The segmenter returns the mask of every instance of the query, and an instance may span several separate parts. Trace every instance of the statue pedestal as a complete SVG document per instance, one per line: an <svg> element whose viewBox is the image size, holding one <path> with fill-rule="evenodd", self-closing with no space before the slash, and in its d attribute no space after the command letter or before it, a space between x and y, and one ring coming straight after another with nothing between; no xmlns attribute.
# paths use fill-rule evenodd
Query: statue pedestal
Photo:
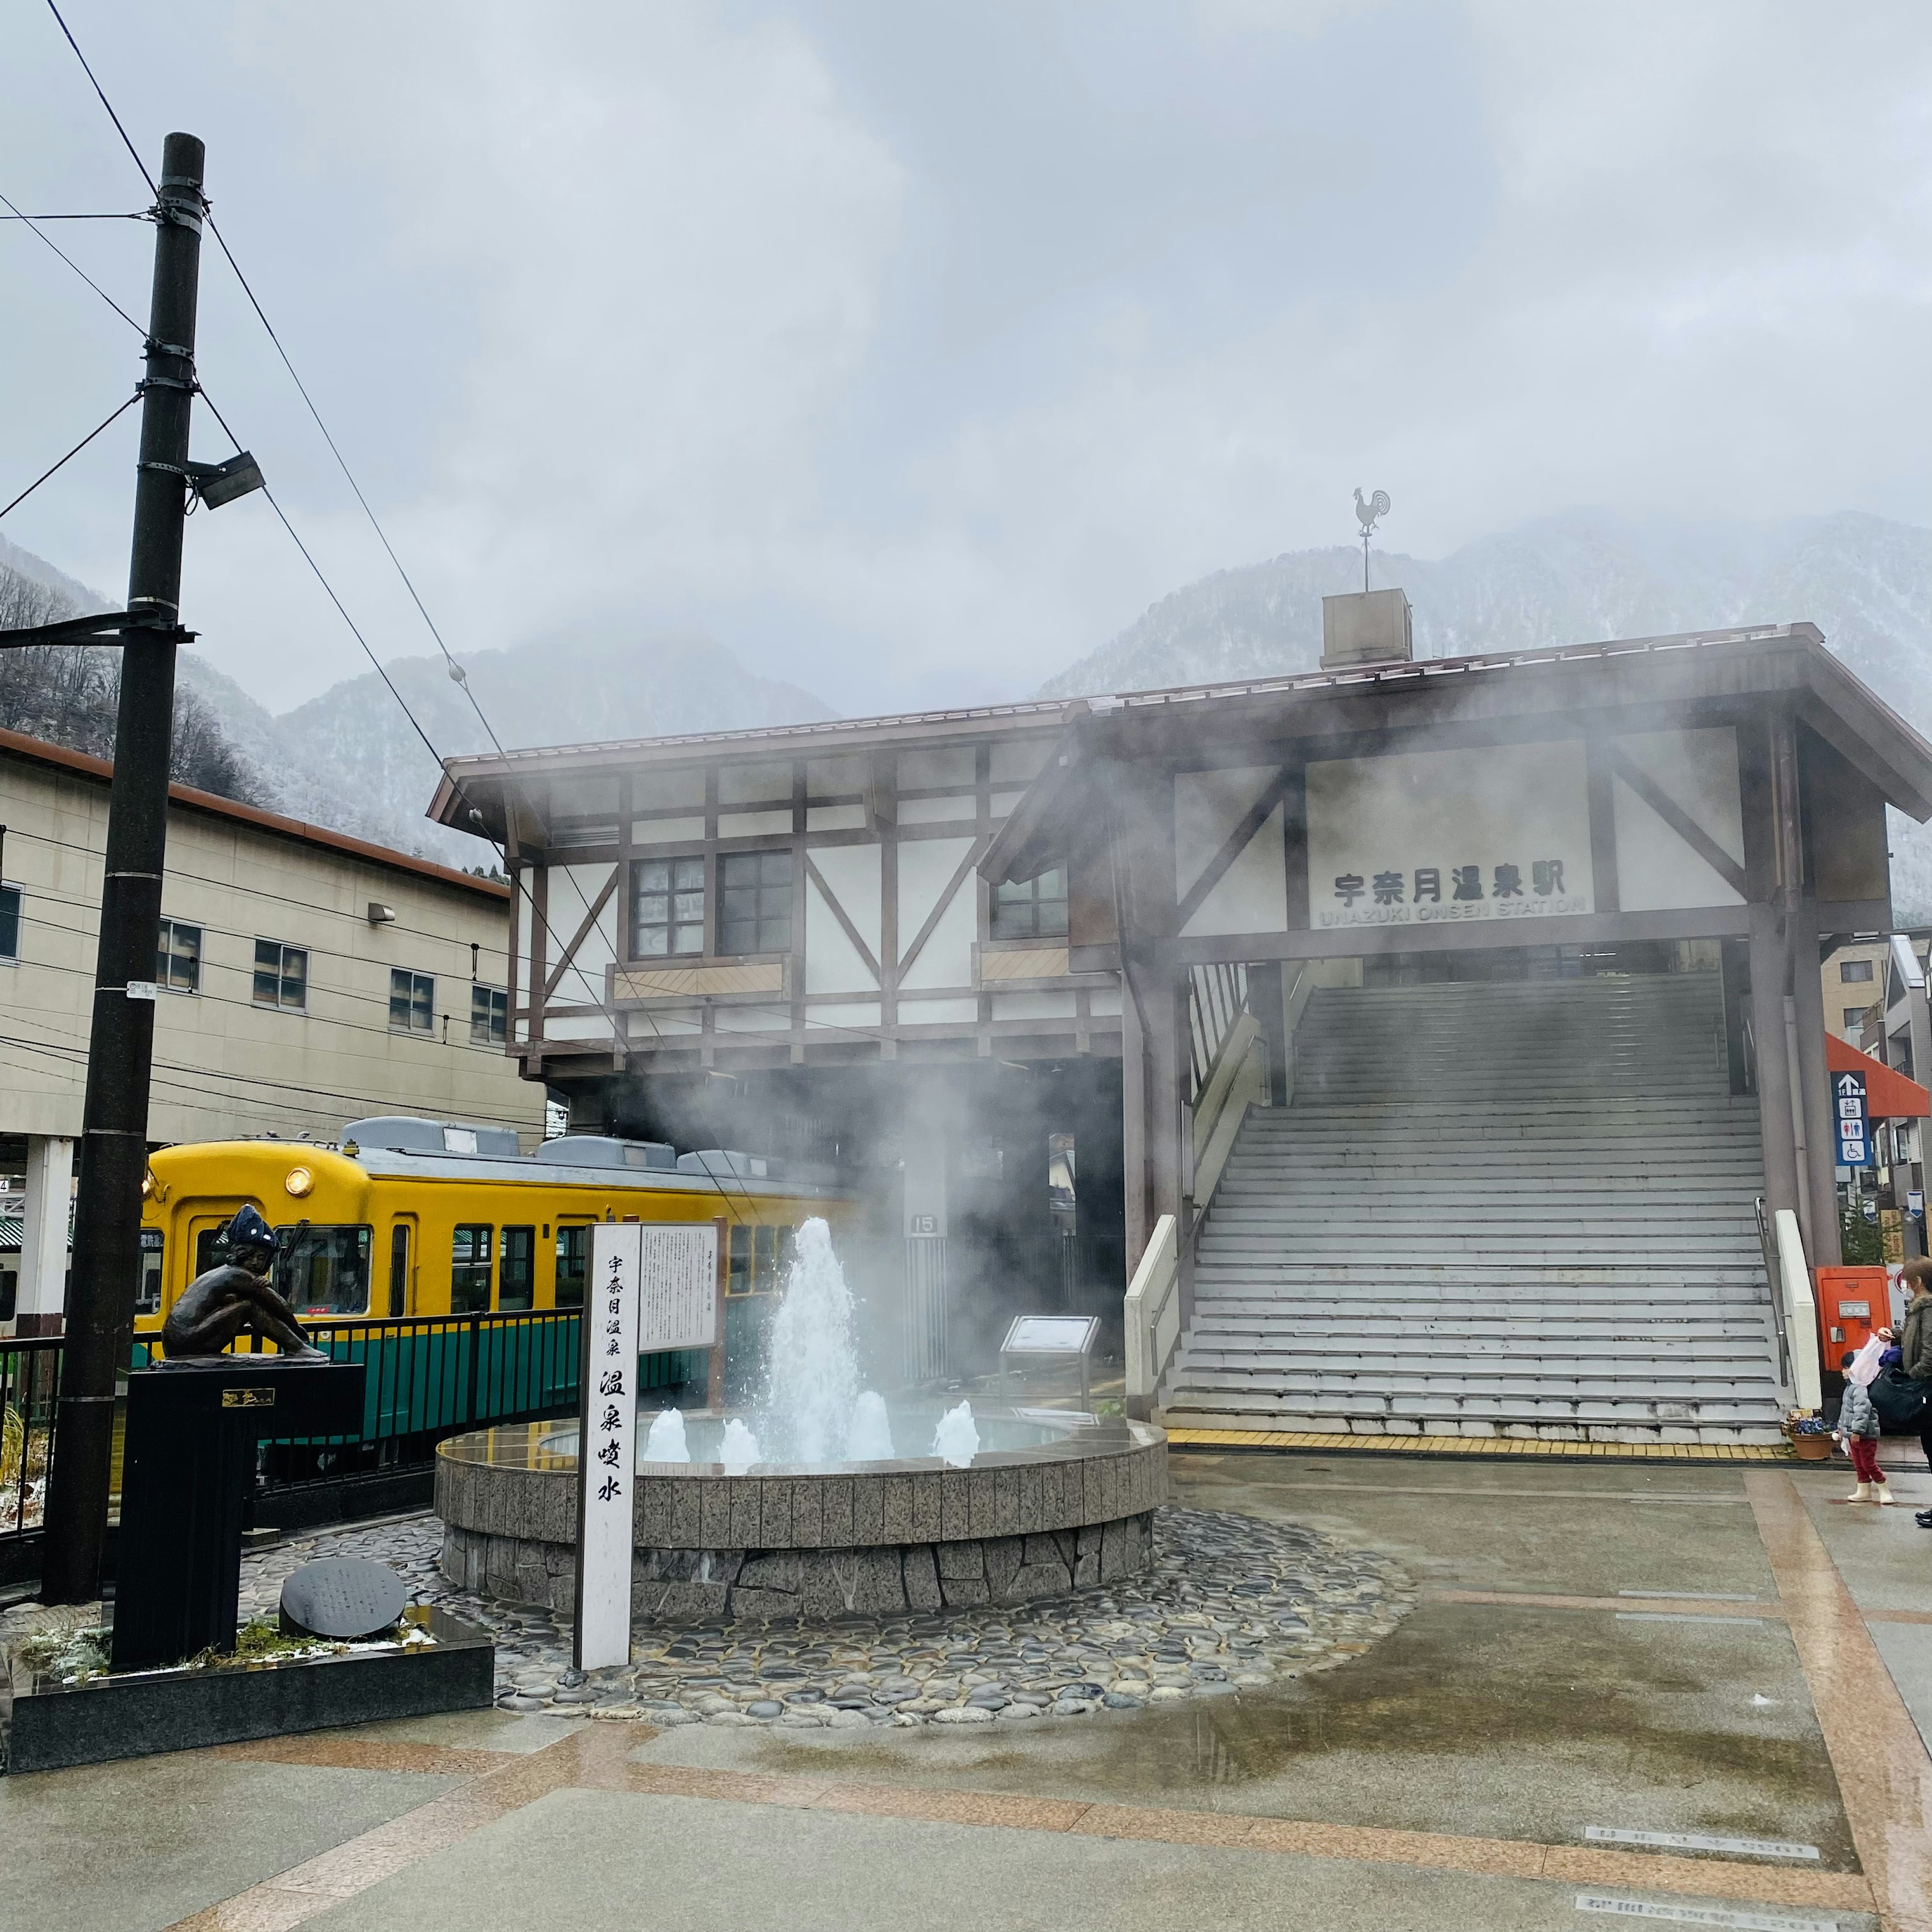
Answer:
<svg viewBox="0 0 1932 1932"><path fill-rule="evenodd" d="M367 1370L364 1365L242 1354L195 1360L132 1372L129 1381L111 1664L116 1673L174 1664L206 1648L230 1649L236 1633L242 1525L260 1439L361 1432Z"/></svg>

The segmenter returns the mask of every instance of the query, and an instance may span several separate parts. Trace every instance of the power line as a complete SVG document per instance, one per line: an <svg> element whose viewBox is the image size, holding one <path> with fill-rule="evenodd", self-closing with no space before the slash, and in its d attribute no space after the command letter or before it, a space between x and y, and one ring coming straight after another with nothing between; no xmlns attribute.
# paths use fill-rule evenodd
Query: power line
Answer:
<svg viewBox="0 0 1932 1932"><path fill-rule="evenodd" d="M26 488L0 509L0 518L4 517L19 506L140 400L140 394L138 390Z"/></svg>
<svg viewBox="0 0 1932 1932"><path fill-rule="evenodd" d="M3 218L23 222L44 244L124 320L145 337L146 332L142 326L105 291L38 226L39 220L64 218L80 219L87 218L31 217L22 213L5 195L0 194L0 204L11 212Z"/></svg>
<svg viewBox="0 0 1932 1932"><path fill-rule="evenodd" d="M47 0L50 11L79 62L151 192L158 200L158 190L152 177L92 70L53 0Z"/></svg>
<svg viewBox="0 0 1932 1932"><path fill-rule="evenodd" d="M69 213L38 213L30 215L16 211L1 218L31 223L88 220L124 220L140 221L148 218L146 214L136 212Z"/></svg>

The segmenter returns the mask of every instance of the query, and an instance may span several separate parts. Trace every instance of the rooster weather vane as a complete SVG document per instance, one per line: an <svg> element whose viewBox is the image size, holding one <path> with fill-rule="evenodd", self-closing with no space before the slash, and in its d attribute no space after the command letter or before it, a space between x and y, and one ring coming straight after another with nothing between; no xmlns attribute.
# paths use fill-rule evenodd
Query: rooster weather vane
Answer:
<svg viewBox="0 0 1932 1932"><path fill-rule="evenodd" d="M1377 488L1366 501L1359 486L1355 487L1354 494L1355 512L1361 525L1361 540L1364 552L1364 587L1365 594L1369 590L1369 550L1370 537L1378 520L1388 513L1392 506L1387 492Z"/></svg>

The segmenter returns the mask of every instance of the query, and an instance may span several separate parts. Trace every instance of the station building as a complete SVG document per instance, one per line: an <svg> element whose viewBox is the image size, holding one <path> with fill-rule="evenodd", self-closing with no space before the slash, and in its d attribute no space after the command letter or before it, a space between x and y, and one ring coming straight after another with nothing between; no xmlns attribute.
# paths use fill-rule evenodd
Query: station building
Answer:
<svg viewBox="0 0 1932 1932"><path fill-rule="evenodd" d="M1060 1308L1100 1313L1128 1355L1130 1397L1170 1420L1238 1426L1719 1442L1767 1439L1790 1392L1760 1226L1792 1210L1814 1266L1839 1258L1821 952L1892 926L1884 808L1932 816L1932 751L1798 623L1412 662L1406 604L1397 590L1329 601L1332 632L1319 672L1249 682L454 759L431 814L502 839L518 886L507 1046L524 1074L568 1096L574 1127L832 1165L872 1210L866 1293L914 1381L984 1370L1011 1314Z"/></svg>
<svg viewBox="0 0 1932 1932"><path fill-rule="evenodd" d="M149 1122L154 1144L262 1136L328 1140L344 1120L368 1114L428 1114L516 1127L531 1145L542 1136L544 1098L503 1058L510 896L506 885L179 785L171 787ZM0 1172L20 1185L0 1202L0 1334L57 1330L64 1306L75 1142L81 1128L111 765L11 730L0 730Z"/></svg>

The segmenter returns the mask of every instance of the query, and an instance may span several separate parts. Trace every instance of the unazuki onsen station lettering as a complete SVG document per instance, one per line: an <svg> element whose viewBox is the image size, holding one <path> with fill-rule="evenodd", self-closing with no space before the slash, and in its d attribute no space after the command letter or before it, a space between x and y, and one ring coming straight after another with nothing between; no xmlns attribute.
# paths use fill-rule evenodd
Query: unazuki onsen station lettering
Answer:
<svg viewBox="0 0 1932 1932"><path fill-rule="evenodd" d="M1750 1436L1780 1393L1755 1204L1796 1210L1814 1266L1839 1259L1834 1126L1817 960L1834 937L1890 929L1885 808L1932 816L1932 749L1828 652L1814 626L1798 623L1415 662L1395 640L1382 659L1259 682L452 760L432 815L457 824L474 811L506 844L520 886L509 1051L571 1102L574 1124L834 1166L874 1201L872 1294L902 1312L909 1374L980 1369L1010 1313L1090 1308L1120 1336L1123 1289L1171 1247L1173 1287L1141 1344L1144 1396L1172 1413L1336 1418L1350 1429ZM1662 1393L1670 1310L1732 1309L1706 1337L1731 1400ZM1316 1345L1356 1310L1394 1323L1380 1387ZM1406 1342L1428 1328L1462 1366L1438 1387L1404 1390ZM1516 1320L1539 1372L1482 1372L1486 1334L1506 1361Z"/></svg>

